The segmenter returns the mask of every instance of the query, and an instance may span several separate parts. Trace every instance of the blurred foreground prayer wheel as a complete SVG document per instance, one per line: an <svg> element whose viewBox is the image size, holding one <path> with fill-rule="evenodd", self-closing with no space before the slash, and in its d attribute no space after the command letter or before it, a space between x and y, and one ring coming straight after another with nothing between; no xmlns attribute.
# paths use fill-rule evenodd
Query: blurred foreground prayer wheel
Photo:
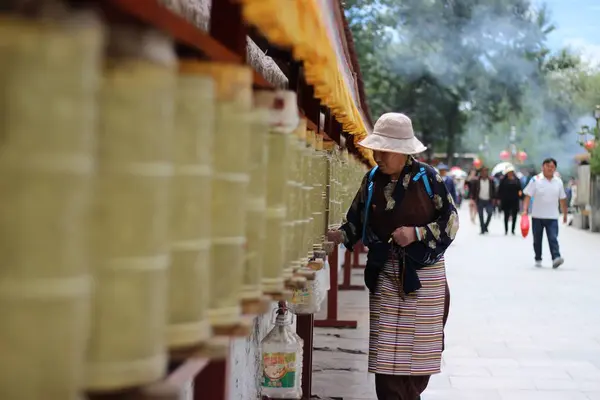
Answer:
<svg viewBox="0 0 600 400"><path fill-rule="evenodd" d="M288 280L292 279L294 269L293 264L296 260L297 234L297 216L299 208L299 200L297 192L298 183L297 182L297 177L300 166L299 167L300 160L298 144L295 134L290 136L290 139L287 144L287 157L285 161L288 173L283 191L285 199L285 203L287 211L284 223L284 229L285 251L284 262L282 266L284 279ZM302 129L303 124L297 125L293 130Z"/></svg>
<svg viewBox="0 0 600 400"><path fill-rule="evenodd" d="M311 251L314 243L312 234L314 221L312 210L314 206L312 202L312 194L314 190L313 181L313 170L315 166L313 163L315 155L315 151L314 147L315 143L315 133L311 130L306 130L305 137L305 142L303 156L305 160L304 166L302 186L303 194L303 201L302 205L303 211L303 217L304 224L302 237L303 249L303 253L306 254Z"/></svg>
<svg viewBox="0 0 600 400"><path fill-rule="evenodd" d="M256 93L256 107L268 107L271 111L270 127L267 137L268 144L266 174L267 178L266 197L265 235L263 256L262 284L263 292L277 294L282 293L284 289L283 272L289 245L287 238L289 228L285 226L288 189L287 185L289 177L290 147L291 134L299 123L296 94L290 91L279 91L271 92L265 91Z"/></svg>
<svg viewBox="0 0 600 400"><path fill-rule="evenodd" d="M171 41L158 32L143 28L113 26L110 31L110 39L100 101L100 122L98 175L96 185L93 227L94 271L94 292L92 334L89 343L87 363L87 388L91 391L108 391L149 383L162 377L167 362L165 342L168 291L170 190L173 171L171 145L173 141L173 129L176 80L176 62Z"/></svg>
<svg viewBox="0 0 600 400"><path fill-rule="evenodd" d="M323 241L326 228L325 219L326 208L324 200L325 196L326 176L326 156L323 151L323 137L320 135L315 135L315 150L313 154L313 182L312 180L313 189L311 197L311 204L313 219L314 218L312 236L314 245L322 246Z"/></svg>
<svg viewBox="0 0 600 400"><path fill-rule="evenodd" d="M210 338L211 334L210 324L208 318L210 245L211 223L212 169L214 114L214 83L211 77L197 71L198 62L189 60L181 60L179 66L174 144L174 177L172 187L171 236L171 264L169 270L169 316L168 343L171 348L194 346Z"/></svg>
<svg viewBox="0 0 600 400"><path fill-rule="evenodd" d="M102 46L102 32L100 23L93 14L66 12L42 21L2 16L0 20L0 133L3 142L0 157L0 183L2 200L0 204L0 242L2 258L0 275L0 399L13 400L52 399L77 400L83 383L85 347L88 336L91 283L86 239L90 212L94 156L96 100L99 83Z"/></svg>
<svg viewBox="0 0 600 400"><path fill-rule="evenodd" d="M293 148L296 154L295 159L296 168L294 170L293 180L290 181L291 189L289 195L293 195L293 205L291 209L293 217L293 224L294 236L292 244L293 252L292 264L294 263L292 269L294 272L300 269L305 255L304 246L304 229L306 225L305 216L306 206L305 201L304 176L307 165L307 159L305 151L306 145L306 120L302 119L300 124L295 131L295 140L293 140Z"/></svg>
<svg viewBox="0 0 600 400"><path fill-rule="evenodd" d="M332 141L323 141L323 146L325 161L325 174L324 181L325 185L323 202L325 207L324 223L327 230L334 228L331 223L333 210L332 205L333 186L332 183L334 175L333 176L332 159L332 154L335 143ZM330 255L332 253L335 247L334 243L329 241L326 239L323 244L325 252Z"/></svg>
<svg viewBox="0 0 600 400"><path fill-rule="evenodd" d="M270 108L258 106L252 111L249 166L250 178L246 208L246 232L247 244L243 286L241 298L246 309L262 297L262 268L265 233L265 218L267 205L266 201L267 179L267 138L271 112Z"/></svg>
<svg viewBox="0 0 600 400"><path fill-rule="evenodd" d="M241 322L240 294L242 289L245 258L246 236L246 201L250 176L248 172L249 149L251 128L250 119L252 104L252 72L249 67L230 64L205 62L198 65L197 70L214 78L216 94L214 148L213 157L212 218L211 238L209 318L213 327L231 327Z"/></svg>

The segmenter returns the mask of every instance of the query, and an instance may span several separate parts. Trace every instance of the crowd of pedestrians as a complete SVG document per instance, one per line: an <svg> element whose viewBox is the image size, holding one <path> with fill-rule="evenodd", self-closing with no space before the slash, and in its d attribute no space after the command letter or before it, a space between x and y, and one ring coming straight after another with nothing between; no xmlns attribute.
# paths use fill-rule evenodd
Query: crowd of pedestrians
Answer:
<svg viewBox="0 0 600 400"><path fill-rule="evenodd" d="M551 254L552 268L557 268L564 263L558 240L559 218L566 224L569 207L576 196L576 184L572 178L566 186L556 171L557 163L554 158L548 158L543 161L540 174L531 173L519 174L512 165L492 176L486 166L470 171L463 183L447 176L448 167L441 163L438 168L450 193L459 207L462 198L468 201L469 213L472 223L479 223L481 236L490 233L490 226L495 216L503 218L504 235L516 235L518 216L531 218L530 222L533 240L535 266L542 267L542 245L545 232Z"/></svg>

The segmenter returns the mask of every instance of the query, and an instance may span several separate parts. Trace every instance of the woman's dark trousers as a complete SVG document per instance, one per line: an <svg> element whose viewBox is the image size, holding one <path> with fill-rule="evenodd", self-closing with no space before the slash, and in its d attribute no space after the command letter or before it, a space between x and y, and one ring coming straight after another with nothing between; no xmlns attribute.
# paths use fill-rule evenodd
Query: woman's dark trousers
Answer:
<svg viewBox="0 0 600 400"><path fill-rule="evenodd" d="M517 216L519 211L518 205L509 208L505 208L504 211L504 217L505 233L507 234L509 230L509 219L513 218L512 219L512 227L511 231L514 235L515 232Z"/></svg>

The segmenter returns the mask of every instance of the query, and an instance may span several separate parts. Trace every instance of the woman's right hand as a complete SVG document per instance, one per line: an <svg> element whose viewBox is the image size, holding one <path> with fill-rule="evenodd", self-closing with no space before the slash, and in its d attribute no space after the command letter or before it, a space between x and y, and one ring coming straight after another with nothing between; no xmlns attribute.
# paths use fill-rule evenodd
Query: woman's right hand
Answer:
<svg viewBox="0 0 600 400"><path fill-rule="evenodd" d="M337 246L343 242L343 234L341 230L337 229L333 230L329 230L327 233L327 237L328 241L334 242Z"/></svg>

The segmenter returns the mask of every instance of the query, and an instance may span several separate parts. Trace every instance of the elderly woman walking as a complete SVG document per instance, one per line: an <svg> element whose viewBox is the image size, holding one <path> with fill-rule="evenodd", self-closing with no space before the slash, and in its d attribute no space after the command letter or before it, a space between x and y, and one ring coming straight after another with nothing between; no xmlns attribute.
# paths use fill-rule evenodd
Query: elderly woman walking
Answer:
<svg viewBox="0 0 600 400"><path fill-rule="evenodd" d="M427 149L414 135L411 120L403 114L386 113L376 122L373 133L358 144L373 151L377 166L366 174L347 214L347 221L337 230L330 231L327 236L336 243L343 243L348 250L361 239L368 248L368 259L365 271L365 282L370 292L370 330L368 372L374 373L377 396L379 400L418 400L428 384L431 375L440 373L444 326L447 318L450 300L445 271L444 252L452 242L458 230L458 216L454 202L442 179L431 166L417 161L413 156Z"/></svg>

